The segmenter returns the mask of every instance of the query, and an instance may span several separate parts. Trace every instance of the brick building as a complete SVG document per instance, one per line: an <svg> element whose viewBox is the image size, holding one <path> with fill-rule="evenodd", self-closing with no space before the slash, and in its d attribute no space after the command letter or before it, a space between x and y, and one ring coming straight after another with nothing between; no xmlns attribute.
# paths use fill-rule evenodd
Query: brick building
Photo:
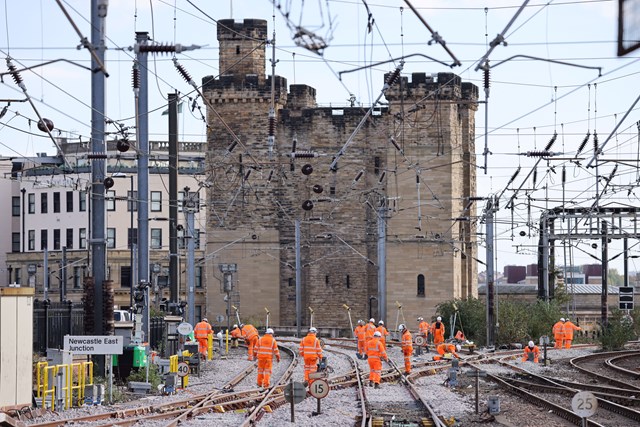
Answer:
<svg viewBox="0 0 640 427"><path fill-rule="evenodd" d="M285 77L265 75L267 20L246 19L242 22L221 19L218 24L220 77L204 76L202 83L207 104L208 134L207 171L209 175L207 231L207 283L224 283L220 265L236 264L227 304L222 293L207 292L209 316L224 315L228 304L239 308L242 319L264 324L265 307L270 311L270 323L280 325L296 324L296 251L299 255L303 324L308 326L312 308L315 326L348 327L345 304L351 307L354 318L381 317L386 311L387 323L396 318L398 302L408 323L418 316L434 316L436 305L445 300L477 295L475 225L467 219L475 208L471 201L476 189L474 133L478 88L451 73L399 75L385 93L387 104L370 112L364 107L318 107L315 88L304 84L288 85ZM386 286L386 306L380 307L379 285Z"/></svg>

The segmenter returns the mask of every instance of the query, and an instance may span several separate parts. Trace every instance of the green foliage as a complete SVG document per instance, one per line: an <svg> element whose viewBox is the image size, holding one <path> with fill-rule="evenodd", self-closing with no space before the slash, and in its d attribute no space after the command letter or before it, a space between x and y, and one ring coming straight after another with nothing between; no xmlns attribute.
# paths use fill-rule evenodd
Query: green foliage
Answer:
<svg viewBox="0 0 640 427"><path fill-rule="evenodd" d="M624 277L620 274L616 268L610 268L607 273L607 281L610 286L623 286L624 284Z"/></svg>
<svg viewBox="0 0 640 427"><path fill-rule="evenodd" d="M527 305L516 301L505 301L499 303L498 316L498 322L499 328L497 328L496 343L509 343L520 342L526 337L529 318L527 314Z"/></svg>
<svg viewBox="0 0 640 427"><path fill-rule="evenodd" d="M153 363L149 363L149 368L148 381L151 385L151 393L158 389L158 385L162 383L162 379L157 365ZM135 371L132 370L131 374L127 377L126 382L127 383L131 381L140 382L144 382L147 380L146 373L146 368L140 368Z"/></svg>
<svg viewBox="0 0 640 427"><path fill-rule="evenodd" d="M630 314L632 318L633 324L633 330L635 338L640 338L640 305L636 305L634 309Z"/></svg>
<svg viewBox="0 0 640 427"><path fill-rule="evenodd" d="M559 302L555 300L548 303L538 299L534 304L528 304L527 312L524 314L528 320L527 337L536 341L542 335L552 336L552 326L563 316L561 306Z"/></svg>
<svg viewBox="0 0 640 427"><path fill-rule="evenodd" d="M613 351L622 349L626 343L628 341L634 338L634 322L632 318L619 309L614 309L608 320L608 324L601 328L600 340L603 350Z"/></svg>
<svg viewBox="0 0 640 427"><path fill-rule="evenodd" d="M458 299L441 303L437 307L437 312L445 321L449 329L462 330L468 340L473 341L481 345L486 341L486 313L485 304L477 298L470 298L465 300ZM451 328L449 324L449 320L454 314L457 308L458 313L455 328Z"/></svg>

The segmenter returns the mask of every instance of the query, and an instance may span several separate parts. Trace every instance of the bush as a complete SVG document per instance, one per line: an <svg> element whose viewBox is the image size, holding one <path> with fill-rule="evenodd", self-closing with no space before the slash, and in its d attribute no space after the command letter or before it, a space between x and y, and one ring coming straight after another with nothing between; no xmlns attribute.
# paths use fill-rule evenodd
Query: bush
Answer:
<svg viewBox="0 0 640 427"><path fill-rule="evenodd" d="M151 393L158 389L158 385L162 384L162 379L157 365L153 363L149 363L149 372L148 381L151 385ZM147 377L146 376L146 368L140 368L136 371L132 371L130 375L127 377L126 382L127 383L131 381L140 382L145 382Z"/></svg>
<svg viewBox="0 0 640 427"><path fill-rule="evenodd" d="M441 303L437 307L437 312L445 321L449 330L454 329L454 334L458 329L463 331L467 339L482 345L486 340L486 313L485 304L477 298L470 298L465 300L458 299ZM452 318L457 308L458 314L456 319L456 323L452 328L447 320Z"/></svg>
<svg viewBox="0 0 640 427"><path fill-rule="evenodd" d="M601 326L600 340L603 350L613 351L623 349L626 342L634 338L634 320L619 309L614 309L606 325Z"/></svg>

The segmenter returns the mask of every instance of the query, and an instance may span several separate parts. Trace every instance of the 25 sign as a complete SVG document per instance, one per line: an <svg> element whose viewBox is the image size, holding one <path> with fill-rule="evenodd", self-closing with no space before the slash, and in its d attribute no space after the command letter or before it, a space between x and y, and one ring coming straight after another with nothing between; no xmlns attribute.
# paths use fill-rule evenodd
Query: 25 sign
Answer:
<svg viewBox="0 0 640 427"><path fill-rule="evenodd" d="M598 403L597 399L591 392L585 391L581 391L574 395L572 399L572 409L579 417L586 418L592 416L595 414L598 407Z"/></svg>

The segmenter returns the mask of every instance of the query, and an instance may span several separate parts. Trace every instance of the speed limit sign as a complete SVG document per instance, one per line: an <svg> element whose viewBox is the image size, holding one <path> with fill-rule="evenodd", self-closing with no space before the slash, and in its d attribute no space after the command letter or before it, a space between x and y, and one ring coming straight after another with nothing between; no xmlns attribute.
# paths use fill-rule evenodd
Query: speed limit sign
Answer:
<svg viewBox="0 0 640 427"><path fill-rule="evenodd" d="M596 413L598 406L598 401L596 397L593 393L586 391L582 391L575 394L572 399L572 408L575 413L580 417L584 418L592 416Z"/></svg>
<svg viewBox="0 0 640 427"><path fill-rule="evenodd" d="M180 377L184 377L188 375L190 371L190 368L188 363L184 362L180 362L177 367L177 375Z"/></svg>
<svg viewBox="0 0 640 427"><path fill-rule="evenodd" d="M419 346L423 346L426 342L425 338L423 336L419 335L417 336L416 336L414 340L416 345Z"/></svg>
<svg viewBox="0 0 640 427"><path fill-rule="evenodd" d="M319 379L312 382L309 387L309 392L314 398L321 399L327 396L329 392L329 386L326 380L322 379Z"/></svg>

